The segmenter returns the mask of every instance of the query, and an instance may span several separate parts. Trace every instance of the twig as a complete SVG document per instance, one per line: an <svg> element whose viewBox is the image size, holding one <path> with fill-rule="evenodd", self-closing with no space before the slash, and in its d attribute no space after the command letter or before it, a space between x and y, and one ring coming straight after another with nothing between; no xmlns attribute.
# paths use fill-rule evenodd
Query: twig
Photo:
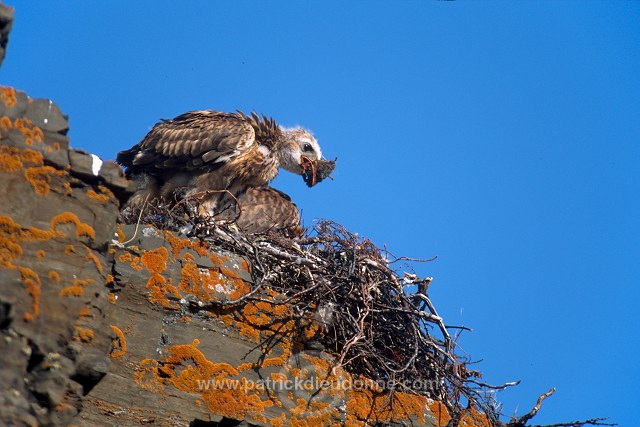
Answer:
<svg viewBox="0 0 640 427"><path fill-rule="evenodd" d="M270 254L275 256L295 263L295 264L308 266L317 268L317 265L311 261L305 258L297 256L292 255L284 251L275 248L267 242L259 242L259 247Z"/></svg>
<svg viewBox="0 0 640 427"><path fill-rule="evenodd" d="M521 381L519 380L515 381L507 382L501 385L492 385L482 382L481 382L471 379L466 380L471 383L475 384L481 387L493 390L501 390L505 389L509 387L517 386Z"/></svg>
<svg viewBox="0 0 640 427"><path fill-rule="evenodd" d="M525 426L527 422L535 416L539 411L544 400L554 394L556 390L555 388L551 388L548 392L544 393L539 396L535 405L529 412L518 419L514 425L515 426Z"/></svg>

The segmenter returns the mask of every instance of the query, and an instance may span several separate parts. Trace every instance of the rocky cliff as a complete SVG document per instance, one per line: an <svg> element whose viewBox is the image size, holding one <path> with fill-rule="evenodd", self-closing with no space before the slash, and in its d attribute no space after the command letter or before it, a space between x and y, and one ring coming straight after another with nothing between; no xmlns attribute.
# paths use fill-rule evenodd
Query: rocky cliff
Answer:
<svg viewBox="0 0 640 427"><path fill-rule="evenodd" d="M402 422L417 425L446 425L451 417L443 403L425 396L398 392L391 394L374 387L351 387L355 377L345 370L335 370L337 354L313 342L322 329L321 320L294 316L294 306L278 301L282 293L265 287L258 298L230 304L256 291L253 259L227 248L144 225L120 226L117 222L119 204L127 197L130 185L116 165L69 146L67 120L53 101L29 99L24 93L3 86L0 105L0 184L6 191L0 210L0 323L3 363L0 376L7 387L0 396L0 416L4 425L119 425L123 424L190 425L233 425L241 421L253 425L359 425ZM460 413L461 425L489 425L486 417L474 409ZM350 387L329 387L330 393L314 388L318 378L332 385L349 383Z"/></svg>

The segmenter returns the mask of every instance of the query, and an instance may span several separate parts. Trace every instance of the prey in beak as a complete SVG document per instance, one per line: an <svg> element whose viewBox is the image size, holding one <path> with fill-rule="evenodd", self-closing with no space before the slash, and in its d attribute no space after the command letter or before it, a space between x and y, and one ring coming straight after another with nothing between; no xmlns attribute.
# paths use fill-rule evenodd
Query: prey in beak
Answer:
<svg viewBox="0 0 640 427"><path fill-rule="evenodd" d="M301 159L302 176L304 181L308 187L312 187L326 178L334 179L330 175L335 168L337 158L333 160L312 160L302 154Z"/></svg>

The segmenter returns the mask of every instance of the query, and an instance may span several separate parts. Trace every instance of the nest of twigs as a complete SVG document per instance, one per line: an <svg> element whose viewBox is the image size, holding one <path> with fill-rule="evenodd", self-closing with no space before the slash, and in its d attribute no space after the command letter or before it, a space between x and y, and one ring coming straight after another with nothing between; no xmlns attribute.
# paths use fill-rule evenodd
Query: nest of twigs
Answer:
<svg viewBox="0 0 640 427"><path fill-rule="evenodd" d="M457 416L463 408L476 407L485 413L494 426L506 426L499 420L500 407L494 400L494 392L519 383L515 382L494 386L480 382L480 372L468 368L469 359L458 353L449 331L457 332L469 328L447 325L438 314L427 293L431 278L419 279L411 269L411 262L421 261L395 257L332 221L320 221L301 238L290 239L277 235L250 236L235 230L232 223L216 221L194 215L197 207L184 203L178 209L160 204L145 207L143 212L123 211L121 221L127 223L139 222L197 237L249 258L253 263L254 287L248 295L224 305L238 305L263 297L260 290L266 286L283 294L282 303L289 304L301 319L312 317L323 325L324 333L318 338L322 347L336 355L337 365L355 375L364 377L386 385L389 393L400 391L422 395L444 402L453 418L451 426L457 425ZM533 411L518 419L513 419L507 426L523 426L538 411L542 399L550 393L542 395ZM582 424L557 424L569 426L586 425Z"/></svg>

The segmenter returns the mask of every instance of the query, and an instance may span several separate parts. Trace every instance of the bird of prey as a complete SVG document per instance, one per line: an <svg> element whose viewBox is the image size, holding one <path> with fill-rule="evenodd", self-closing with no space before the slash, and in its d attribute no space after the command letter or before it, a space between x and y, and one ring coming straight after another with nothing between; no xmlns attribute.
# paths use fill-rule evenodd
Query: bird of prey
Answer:
<svg viewBox="0 0 640 427"><path fill-rule="evenodd" d="M146 200L160 199L172 201L187 197L198 197L201 202L199 210L200 215L216 215L231 208L248 189L265 186L277 176L280 167L303 177L309 186L313 185L327 175L321 175L316 181L316 167L322 159L321 149L311 132L300 127L286 128L279 125L272 119L254 113L247 115L241 112L231 113L204 110L185 113L172 119L159 121L141 141L130 149L118 153L117 162L126 168L126 177L134 179L138 182L138 189L129 201L128 206L141 207ZM267 190L265 198L275 200L271 190ZM334 168L335 162L322 161L331 164L330 171ZM252 203L256 200L253 194L248 200Z"/></svg>
<svg viewBox="0 0 640 427"><path fill-rule="evenodd" d="M300 224L300 215L297 207L292 201L288 195L274 188L268 186L250 188L239 197L239 203L241 210L235 222L238 227L246 233L251 234L261 234L276 233L283 234L289 237L295 237L303 235L304 231Z"/></svg>

